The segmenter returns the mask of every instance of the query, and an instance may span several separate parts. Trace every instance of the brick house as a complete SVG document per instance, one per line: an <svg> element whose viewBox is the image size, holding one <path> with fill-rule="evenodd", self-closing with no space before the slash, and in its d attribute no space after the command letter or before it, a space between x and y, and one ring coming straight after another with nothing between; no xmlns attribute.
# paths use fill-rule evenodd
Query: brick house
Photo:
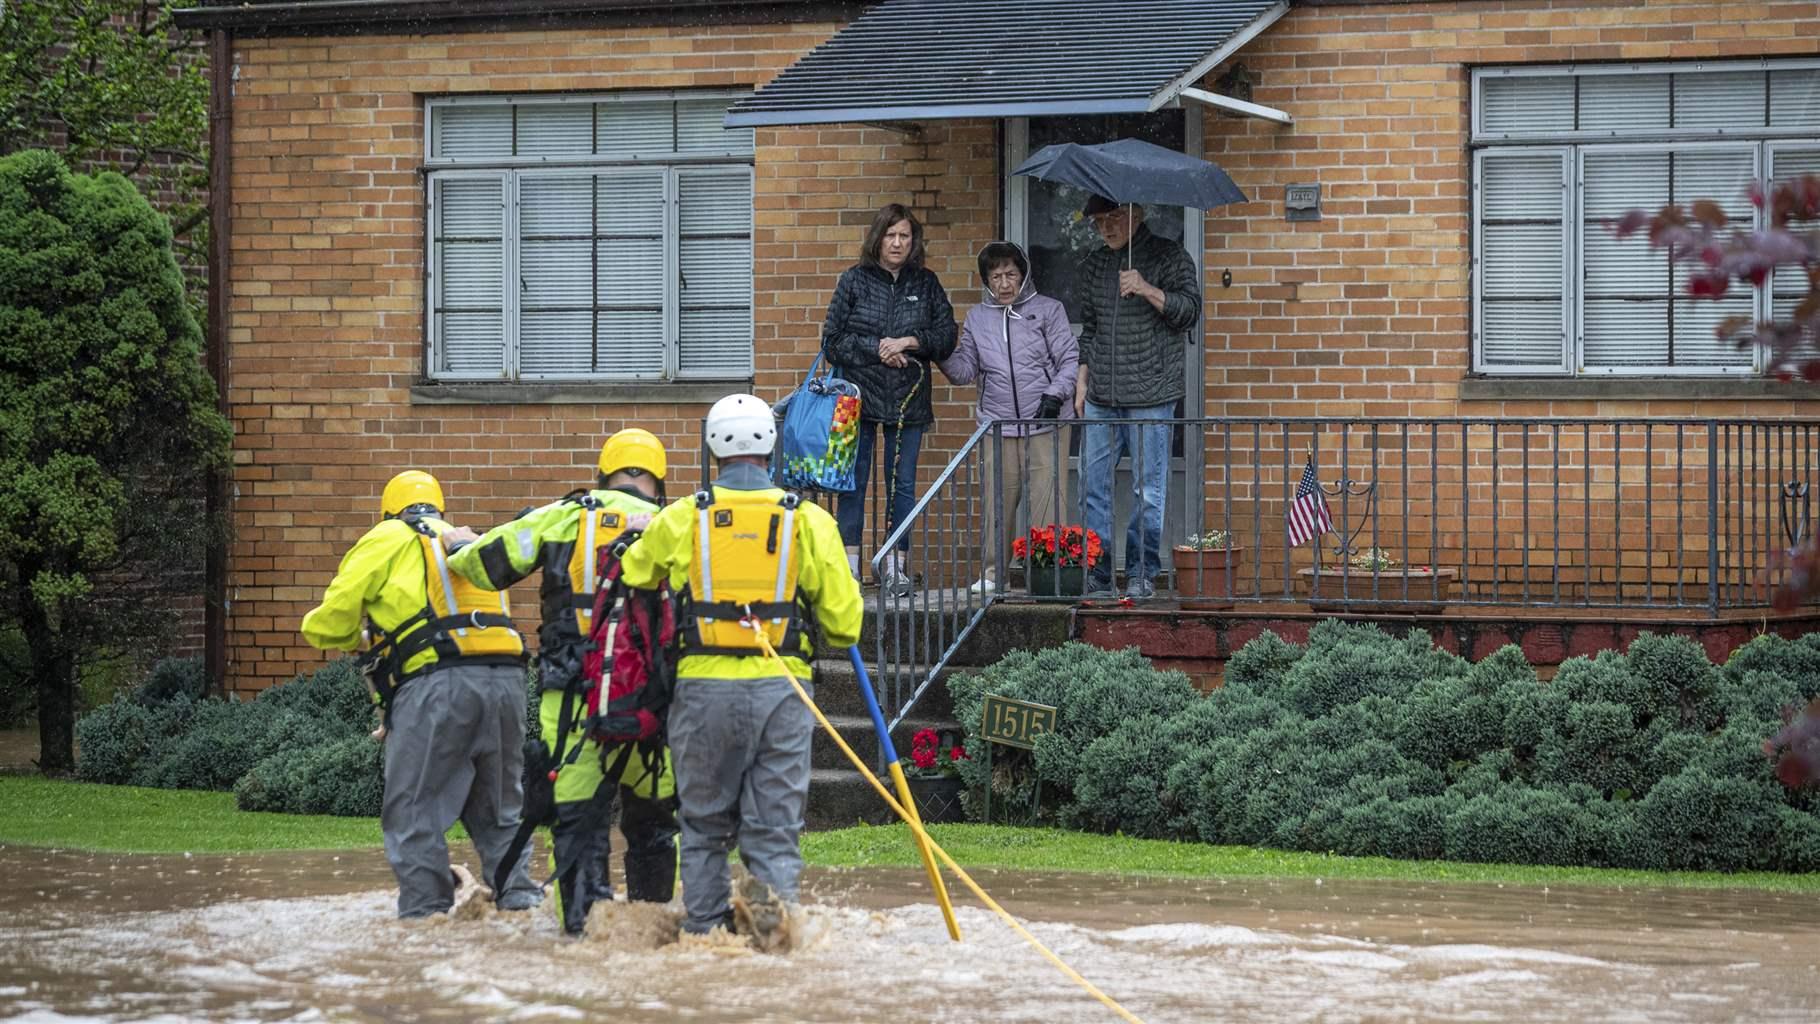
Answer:
<svg viewBox="0 0 1820 1024"><path fill-rule="evenodd" d="M1820 169L1820 9L1812 3L1576 0L984 2L889 0L885 3L552 1L321 3L203 5L179 16L216 34L223 254L214 339L237 437L224 664L231 687L254 691L321 662L295 631L348 544L373 521L380 486L397 469L423 467L444 479L454 520L485 525L587 481L603 434L637 424L665 437L683 490L700 485L698 422L711 400L738 389L778 397L810 366L827 297L879 204L908 201L928 225L930 260L962 313L979 295L972 254L1003 236L1028 244L1044 289L1065 299L1070 269L1088 244L1076 194L1008 174L1042 143L1137 135L1215 160L1251 199L1216 211L1153 210L1152 224L1184 238L1204 272L1205 319L1185 367L1191 428L1177 453L1179 531L1222 521L1254 539L1246 572L1292 568L1280 538L1281 500L1311 442L1338 479L1371 458L1392 530L1414 530L1407 558L1479 570L1463 589L1540 584L1530 558L1576 566L1578 587L1719 588L1720 549L1737 579L1761 530L1723 533L1683 497L1731 487L1747 458L1745 425L1806 415L1808 391L1766 377L1755 356L1714 346L1712 323L1790 299L1741 297L1699 309L1677 299L1666 261L1610 241L1601 223L1623 209L1704 195L1739 198L1749 182ZM1756 492L1813 461L1811 430L1748 436L1752 480L1734 504L1768 523L1774 508ZM971 392L936 379L937 423L922 470L931 481L972 432ZM1635 559L1589 531L1643 508L1649 517ZM1531 521L1530 481L1555 499ZM1683 424L1624 425L1632 417L1680 417Z"/></svg>

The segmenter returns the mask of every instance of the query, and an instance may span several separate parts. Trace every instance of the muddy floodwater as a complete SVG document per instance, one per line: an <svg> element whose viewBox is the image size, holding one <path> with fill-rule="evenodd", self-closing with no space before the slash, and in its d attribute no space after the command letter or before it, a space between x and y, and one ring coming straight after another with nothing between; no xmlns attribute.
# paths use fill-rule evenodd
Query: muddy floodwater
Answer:
<svg viewBox="0 0 1820 1024"><path fill-rule="evenodd" d="M549 911L403 923L393 920L389 875L378 852L132 858L0 846L0 1019L26 1021L350 1021L1031 1022L1115 1020L982 909L965 901L958 910L965 942L949 943L918 871L811 871L802 949L788 955L596 938L563 940ZM980 871L980 882L1059 954L1149 1024L1216 1021L1820 1021L1820 902L1813 896L1728 891L1568 889L1304 881L1122 880Z"/></svg>

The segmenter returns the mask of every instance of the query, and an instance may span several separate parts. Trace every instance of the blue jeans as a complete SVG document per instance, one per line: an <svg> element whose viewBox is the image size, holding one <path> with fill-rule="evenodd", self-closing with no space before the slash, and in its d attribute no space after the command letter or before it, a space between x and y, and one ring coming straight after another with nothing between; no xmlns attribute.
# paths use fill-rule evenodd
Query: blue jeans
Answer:
<svg viewBox="0 0 1820 1024"><path fill-rule="evenodd" d="M836 519L844 546L859 546L862 538L866 499L877 435L882 431L884 441L887 496L886 536L906 517L914 505L918 460L924 427L919 425L907 425L900 429L893 424L861 423L857 445L855 473L857 486L854 492L839 495L836 512ZM899 551L909 551L908 535L897 546Z"/></svg>
<svg viewBox="0 0 1820 1024"><path fill-rule="evenodd" d="M1106 407L1086 402L1082 447L1082 511L1085 527L1099 534L1105 547L1104 561L1092 571L1092 580L1106 584L1112 577L1113 480L1120 457L1129 454L1133 461L1134 493L1138 499L1126 532L1124 555L1127 578L1153 580L1161 573L1161 550L1172 428L1168 423L1094 424L1095 420L1168 420L1174 416L1174 403L1145 407Z"/></svg>

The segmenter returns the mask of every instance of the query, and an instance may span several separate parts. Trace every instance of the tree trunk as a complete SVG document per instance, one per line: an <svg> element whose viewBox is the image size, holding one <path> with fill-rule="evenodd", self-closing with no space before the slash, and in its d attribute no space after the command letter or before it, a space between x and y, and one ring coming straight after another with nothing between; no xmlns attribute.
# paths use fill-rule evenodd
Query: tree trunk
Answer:
<svg viewBox="0 0 1820 1024"><path fill-rule="evenodd" d="M29 647L32 677L36 688L41 750L39 768L47 776L67 776L74 771L74 731L76 695L75 663L72 652L68 651L43 608L29 596L20 602L23 633Z"/></svg>

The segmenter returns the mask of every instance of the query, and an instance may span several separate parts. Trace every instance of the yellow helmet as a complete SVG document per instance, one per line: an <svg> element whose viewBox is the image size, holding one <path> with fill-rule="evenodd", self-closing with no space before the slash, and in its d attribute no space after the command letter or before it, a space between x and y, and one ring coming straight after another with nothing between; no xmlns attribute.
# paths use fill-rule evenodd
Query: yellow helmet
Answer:
<svg viewBox="0 0 1820 1024"><path fill-rule="evenodd" d="M667 460L665 448L655 435L645 429L627 427L612 435L602 447L598 465L599 472L605 477L617 472L630 469L641 470L661 480L665 478L667 471Z"/></svg>
<svg viewBox="0 0 1820 1024"><path fill-rule="evenodd" d="M444 507L444 496L438 481L426 471L408 470L395 475L387 484L382 494L382 514L387 517L396 516L411 506L423 504L432 505L439 513Z"/></svg>

